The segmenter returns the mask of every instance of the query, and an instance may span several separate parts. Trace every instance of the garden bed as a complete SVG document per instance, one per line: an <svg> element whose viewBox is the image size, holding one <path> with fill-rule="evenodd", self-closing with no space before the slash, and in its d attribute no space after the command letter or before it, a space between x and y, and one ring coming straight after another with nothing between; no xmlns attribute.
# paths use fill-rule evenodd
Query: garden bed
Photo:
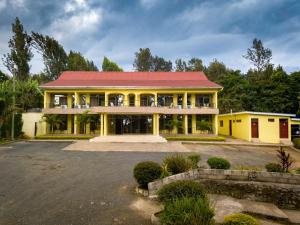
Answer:
<svg viewBox="0 0 300 225"><path fill-rule="evenodd" d="M50 135L44 135L40 136L36 136L35 139L38 140L87 140L93 138L93 136L89 136L85 135L81 136L58 136L52 135L54 136Z"/></svg>

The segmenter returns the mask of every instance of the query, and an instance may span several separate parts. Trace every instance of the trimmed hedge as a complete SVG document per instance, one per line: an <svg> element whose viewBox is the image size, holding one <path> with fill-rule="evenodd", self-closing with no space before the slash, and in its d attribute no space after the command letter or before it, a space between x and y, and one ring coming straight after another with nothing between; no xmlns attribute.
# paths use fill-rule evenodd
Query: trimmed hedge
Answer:
<svg viewBox="0 0 300 225"><path fill-rule="evenodd" d="M36 136L35 139L40 140L85 140L93 138L93 136L54 136L46 135L42 135L40 136Z"/></svg>
<svg viewBox="0 0 300 225"><path fill-rule="evenodd" d="M187 181L177 181L163 186L158 192L158 196L159 200L165 202L172 201L177 198L188 197L196 197L205 198L207 197L207 193L205 189L200 183L193 181L185 180Z"/></svg>
<svg viewBox="0 0 300 225"><path fill-rule="evenodd" d="M223 137L218 137L220 136L214 137L204 137L188 136L168 136L164 138L169 141L218 141L222 142L220 141L225 141L225 138Z"/></svg>
<svg viewBox="0 0 300 225"><path fill-rule="evenodd" d="M230 165L229 161L226 160L226 159L218 157L212 157L208 159L207 162L211 169L229 169L231 165Z"/></svg>
<svg viewBox="0 0 300 225"><path fill-rule="evenodd" d="M224 216L224 220L223 225L259 225L259 224L256 219L251 216L250 216L246 214L239 213L235 213L225 217Z"/></svg>
<svg viewBox="0 0 300 225"><path fill-rule="evenodd" d="M191 162L181 154L174 154L176 155L169 156L164 159L163 164L172 175L185 172L191 169L192 167L192 162Z"/></svg>
<svg viewBox="0 0 300 225"><path fill-rule="evenodd" d="M269 172L283 172L283 170L281 166L282 165L280 165L277 163L269 163L265 165L266 170Z"/></svg>
<svg viewBox="0 0 300 225"><path fill-rule="evenodd" d="M214 210L207 199L199 198L193 198L183 197L185 198L180 198L166 204L164 210L159 216L160 222L164 225L213 225L214 223L213 216L214 218Z"/></svg>
<svg viewBox="0 0 300 225"><path fill-rule="evenodd" d="M300 138L294 138L293 140L294 146L295 148L300 149Z"/></svg>
<svg viewBox="0 0 300 225"><path fill-rule="evenodd" d="M137 164L134 168L134 177L140 186L140 187L145 188L147 188L148 183L160 178L162 173L162 167L157 163L150 161L145 161Z"/></svg>

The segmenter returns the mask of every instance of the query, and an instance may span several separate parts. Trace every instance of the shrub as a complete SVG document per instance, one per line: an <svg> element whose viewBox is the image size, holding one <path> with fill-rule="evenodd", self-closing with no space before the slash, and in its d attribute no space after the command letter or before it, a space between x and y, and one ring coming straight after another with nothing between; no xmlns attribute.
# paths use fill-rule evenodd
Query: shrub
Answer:
<svg viewBox="0 0 300 225"><path fill-rule="evenodd" d="M165 158L163 164L165 167L166 165L168 170L172 175L180 173L185 172L192 168L192 165L190 161L186 159L183 155L177 154Z"/></svg>
<svg viewBox="0 0 300 225"><path fill-rule="evenodd" d="M277 150L278 155L277 153L277 157L280 165L282 169L282 172L286 172L285 173L289 172L289 170L294 162L294 160L290 155L290 154L285 152L281 146L279 150Z"/></svg>
<svg viewBox="0 0 300 225"><path fill-rule="evenodd" d="M212 157L208 159L207 162L211 169L229 169L231 165L230 165L229 161L228 161L225 159L217 157Z"/></svg>
<svg viewBox="0 0 300 225"><path fill-rule="evenodd" d="M162 170L161 166L157 163L149 161L145 161L137 164L134 168L134 177L140 186L140 187L145 188L147 188L147 184L159 178L160 178L161 174L162 174Z"/></svg>
<svg viewBox="0 0 300 225"><path fill-rule="evenodd" d="M294 146L295 148L300 149L300 138L294 138L293 140Z"/></svg>
<svg viewBox="0 0 300 225"><path fill-rule="evenodd" d="M175 200L167 203L163 212L159 215L160 220L163 225L207 225L214 224L213 215L214 217L214 211L207 199L199 198L191 198L186 197L182 198L176 199Z"/></svg>
<svg viewBox="0 0 300 225"><path fill-rule="evenodd" d="M178 181L168 184L164 186L159 190L157 194L160 201L166 202L171 201L177 198L186 197L197 197L206 198L206 191L204 187L201 184L194 181L190 181L186 180L187 181Z"/></svg>
<svg viewBox="0 0 300 225"><path fill-rule="evenodd" d="M300 174L300 167L295 170L296 174Z"/></svg>
<svg viewBox="0 0 300 225"><path fill-rule="evenodd" d="M238 165L233 168L236 170L242 170L257 171L262 171L262 169L258 167L252 166L251 166Z"/></svg>
<svg viewBox="0 0 300 225"><path fill-rule="evenodd" d="M283 172L283 171L280 165L276 163L269 163L265 165L266 170L269 172Z"/></svg>
<svg viewBox="0 0 300 225"><path fill-rule="evenodd" d="M256 219L251 216L250 216L246 214L239 213L235 213L225 217L224 220L223 225L259 225L259 224Z"/></svg>
<svg viewBox="0 0 300 225"><path fill-rule="evenodd" d="M201 158L200 154L196 153L194 153L192 154L187 157L190 161L192 165L192 168L198 168L198 163L201 159Z"/></svg>

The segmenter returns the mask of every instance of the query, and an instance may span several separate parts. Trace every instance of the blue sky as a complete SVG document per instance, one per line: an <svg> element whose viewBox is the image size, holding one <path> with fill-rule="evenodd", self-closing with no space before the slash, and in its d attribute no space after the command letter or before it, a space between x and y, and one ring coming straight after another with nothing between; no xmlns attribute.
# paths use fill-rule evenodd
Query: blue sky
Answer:
<svg viewBox="0 0 300 225"><path fill-rule="evenodd" d="M8 52L7 43L11 34L11 25L16 15L20 18L28 32L35 31L52 36L62 44L66 51L72 50L79 51L86 57L93 60L99 68L104 56L108 57L126 70L131 71L135 52L141 47L149 47L154 55L158 55L174 61L177 57L187 59L194 57L200 57L207 66L214 58L222 61L229 67L246 71L252 66L242 57L255 37L261 39L266 47L272 48L273 54L272 64L281 64L288 72L300 70L300 0L187 0L50 0L0 0L0 56ZM40 56L36 54L31 63L31 73L40 72L43 68L43 63ZM0 69L5 71L2 61Z"/></svg>

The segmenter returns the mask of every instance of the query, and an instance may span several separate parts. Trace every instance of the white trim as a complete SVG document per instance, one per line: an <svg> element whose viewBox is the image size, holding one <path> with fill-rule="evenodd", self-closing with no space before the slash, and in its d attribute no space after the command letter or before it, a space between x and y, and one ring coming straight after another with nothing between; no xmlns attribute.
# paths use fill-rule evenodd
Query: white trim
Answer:
<svg viewBox="0 0 300 225"><path fill-rule="evenodd" d="M300 118L291 118L292 121L300 121Z"/></svg>
<svg viewBox="0 0 300 225"><path fill-rule="evenodd" d="M258 112L248 111L244 111L242 112L238 112L222 114L219 114L219 116L223 116L238 115L250 114L251 115L258 115L275 116L292 117L294 117L296 116L296 114L291 114L279 113L263 112Z"/></svg>

